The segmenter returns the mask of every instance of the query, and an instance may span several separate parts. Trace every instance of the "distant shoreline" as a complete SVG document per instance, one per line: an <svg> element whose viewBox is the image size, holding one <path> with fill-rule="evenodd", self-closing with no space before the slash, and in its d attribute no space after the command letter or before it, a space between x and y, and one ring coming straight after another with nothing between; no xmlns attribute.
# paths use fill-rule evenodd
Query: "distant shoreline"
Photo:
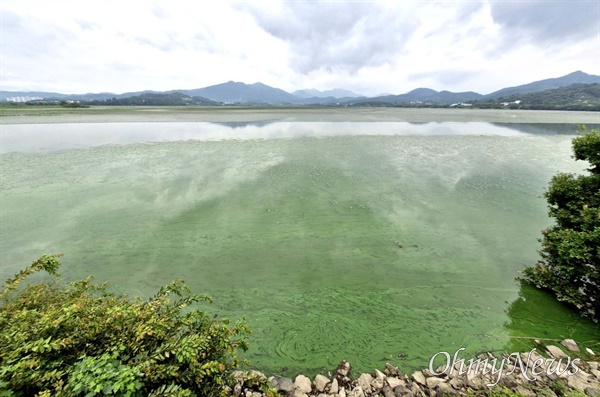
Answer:
<svg viewBox="0 0 600 397"><path fill-rule="evenodd" d="M481 122L514 123L585 124L600 124L600 112L574 111L487 109L378 108L368 107L334 108L326 107L148 107L96 107L75 109L41 106L28 106L26 107L0 107L0 125L27 124L99 123L146 122L323 122L413 122L417 123L440 122Z"/></svg>

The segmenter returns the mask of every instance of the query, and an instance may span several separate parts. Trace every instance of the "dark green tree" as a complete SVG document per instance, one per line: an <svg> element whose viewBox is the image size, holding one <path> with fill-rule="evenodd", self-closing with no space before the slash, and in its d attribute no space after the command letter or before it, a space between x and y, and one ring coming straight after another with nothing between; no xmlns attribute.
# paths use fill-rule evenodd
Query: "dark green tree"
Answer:
<svg viewBox="0 0 600 397"><path fill-rule="evenodd" d="M600 317L600 146L600 132L596 131L587 132L583 128L583 135L573 139L572 146L575 159L589 162L591 166L587 175L577 175L561 173L554 176L545 195L549 205L549 215L555 218L557 224L543 231L541 257L536 266L525 269L524 273L527 279L538 287L551 290L559 300L574 304L584 316L589 317L597 322Z"/></svg>

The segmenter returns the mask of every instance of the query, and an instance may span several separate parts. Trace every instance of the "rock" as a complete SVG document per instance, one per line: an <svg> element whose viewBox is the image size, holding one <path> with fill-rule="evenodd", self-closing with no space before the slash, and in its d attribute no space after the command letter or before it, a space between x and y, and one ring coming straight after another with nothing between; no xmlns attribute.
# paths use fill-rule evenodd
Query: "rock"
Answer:
<svg viewBox="0 0 600 397"><path fill-rule="evenodd" d="M395 395L392 389L389 385L385 385L382 389L381 392L382 392L384 397L395 397Z"/></svg>
<svg viewBox="0 0 600 397"><path fill-rule="evenodd" d="M422 391L418 384L415 382L413 382L410 388L413 394L419 396L423 395L422 394Z"/></svg>
<svg viewBox="0 0 600 397"><path fill-rule="evenodd" d="M413 379L418 383L424 386L426 385L425 377L424 376L422 372L418 371L417 371L412 374Z"/></svg>
<svg viewBox="0 0 600 397"><path fill-rule="evenodd" d="M593 381L593 377L591 373L586 372L581 368L580 367L576 374L575 374L572 376L577 376L581 378L586 381Z"/></svg>
<svg viewBox="0 0 600 397"><path fill-rule="evenodd" d="M545 358L536 351L531 351L530 354L528 352L529 359L530 357L530 362L532 363L540 359L541 359L543 363L542 365L545 367Z"/></svg>
<svg viewBox="0 0 600 397"><path fill-rule="evenodd" d="M470 371L463 375L447 376L428 376L429 370L417 371L412 374L412 378L401 374L399 370L388 363L384 372L375 370L373 375L367 373L361 374L359 378L353 381L342 373L350 374L350 364L342 360L333 378L317 374L313 382L304 375L298 375L294 380L281 376L268 377L268 383L273 386L282 397L376 397L456 396L471 393L488 393L487 383L495 383L499 380L498 387L505 387L511 391L527 397L542 393L548 397L558 397L552 389L554 381L562 383L561 389L570 390L592 396L600 397L600 373L599 362L582 360L577 366L578 371L572 375L567 372L566 363L559 364L561 375L548 376L545 371L550 368L556 371L555 364L548 366L546 359L534 352L520 353L525 364L528 356L531 364L541 358L545 365L537 366L545 375L537 375L538 380L532 384L521 375L518 367L504 365L504 375L498 379L496 374L484 375ZM265 397L253 384L266 380L265 375L258 371L237 371L232 374L233 382L224 388L231 397ZM571 340L567 340L556 346L546 346L549 354L557 360L567 357L568 352L561 350L562 347L571 352L575 347L570 344ZM511 375L505 375L511 367L516 371ZM486 370L493 369L488 362ZM531 376L529 367L527 373Z"/></svg>
<svg viewBox="0 0 600 397"><path fill-rule="evenodd" d="M488 382L485 381L481 375L471 377L467 376L467 386L475 390L480 390L485 389Z"/></svg>
<svg viewBox="0 0 600 397"><path fill-rule="evenodd" d="M239 371L235 371L232 376L236 383L240 383L243 388L251 388L256 387L263 384L263 383L267 382L267 377L261 372L255 370L251 370L246 372Z"/></svg>
<svg viewBox="0 0 600 397"><path fill-rule="evenodd" d="M331 384L329 392L331 394L336 394L339 392L339 388L337 379L334 378Z"/></svg>
<svg viewBox="0 0 600 397"><path fill-rule="evenodd" d="M404 385L405 382L403 380L393 377L388 377L386 380L387 384L393 389L401 385Z"/></svg>
<svg viewBox="0 0 600 397"><path fill-rule="evenodd" d="M503 386L509 389L513 389L522 383L518 381L523 379L524 378L520 375L514 375L514 374L511 376L501 376L499 381L498 384L499 386Z"/></svg>
<svg viewBox="0 0 600 397"><path fill-rule="evenodd" d="M465 375L466 372L468 368L468 364L462 364L458 362L454 364L455 365L451 368L450 368L449 372L456 375Z"/></svg>
<svg viewBox="0 0 600 397"><path fill-rule="evenodd" d="M356 386L356 387L346 395L349 397L365 397L364 391L363 390L361 386Z"/></svg>
<svg viewBox="0 0 600 397"><path fill-rule="evenodd" d="M591 387L587 387L584 391L586 395L594 397L596 397L600 396L600 389Z"/></svg>
<svg viewBox="0 0 600 397"><path fill-rule="evenodd" d="M572 352L580 352L580 350L578 346L574 340L572 339L566 339L560 342L567 350L568 350Z"/></svg>
<svg viewBox="0 0 600 397"><path fill-rule="evenodd" d="M267 379L266 375L263 373L259 371L254 370L250 370L245 378L248 379L259 381L266 381Z"/></svg>
<svg viewBox="0 0 600 397"><path fill-rule="evenodd" d="M425 375L423 376L430 377L434 376L433 373L430 372L429 369L423 369L421 372Z"/></svg>
<svg viewBox="0 0 600 397"><path fill-rule="evenodd" d="M460 393L448 384L446 383L442 383L438 385L439 392L440 391L441 392L443 396L452 395L457 395Z"/></svg>
<svg viewBox="0 0 600 397"><path fill-rule="evenodd" d="M276 391L291 392L294 388L293 382L290 378L278 376L276 376L271 378L270 377L270 381L273 386L278 390Z"/></svg>
<svg viewBox="0 0 600 397"><path fill-rule="evenodd" d="M549 385L547 385L540 391L538 391L539 389L535 391L536 395L540 395L546 397L558 397L558 395L551 389Z"/></svg>
<svg viewBox="0 0 600 397"><path fill-rule="evenodd" d="M433 389L440 385L438 384L444 383L444 380L440 378L434 377L430 377L426 379L426 384L429 389Z"/></svg>
<svg viewBox="0 0 600 397"><path fill-rule="evenodd" d="M464 386L464 383L462 379L458 377L454 377L448 382L450 386L456 390L458 390Z"/></svg>
<svg viewBox="0 0 600 397"><path fill-rule="evenodd" d="M315 377L314 383L317 391L322 392L324 392L326 387L330 384L330 380L326 377L320 374Z"/></svg>
<svg viewBox="0 0 600 397"><path fill-rule="evenodd" d="M568 366L564 363L559 366L559 367L562 372L557 376L559 377L557 378L566 380L569 376L569 374L568 369L564 369Z"/></svg>
<svg viewBox="0 0 600 397"><path fill-rule="evenodd" d="M385 380L378 378L377 378L371 382L371 390L375 391L376 392L380 391L386 384L385 385Z"/></svg>
<svg viewBox="0 0 600 397"><path fill-rule="evenodd" d="M495 383L497 379L497 375L493 376L490 374L485 374L487 375L483 375L483 379L485 383L486 387L489 384L493 384Z"/></svg>
<svg viewBox="0 0 600 397"><path fill-rule="evenodd" d="M385 386L385 378L388 378L381 371L377 370L375 370L375 379L371 384L371 389L376 392L384 388L382 387Z"/></svg>
<svg viewBox="0 0 600 397"><path fill-rule="evenodd" d="M522 386L518 386L515 388L515 392L516 392L524 397L534 397L536 396L534 392Z"/></svg>
<svg viewBox="0 0 600 397"><path fill-rule="evenodd" d="M567 377L567 384L568 386L577 390L583 392L586 388L592 386L588 383L587 379L590 375L580 370L575 374Z"/></svg>
<svg viewBox="0 0 600 397"><path fill-rule="evenodd" d="M398 377L402 375L401 374L400 370L396 367L390 364L391 363L386 363L385 365L386 369L385 372L386 372L388 376L394 376Z"/></svg>
<svg viewBox="0 0 600 397"><path fill-rule="evenodd" d="M373 378L370 374L364 373L363 372L357 380L358 387L359 386L362 390L363 391L370 392L371 384L372 380L373 382Z"/></svg>
<svg viewBox="0 0 600 397"><path fill-rule="evenodd" d="M592 355L592 356L596 354L589 348L586 348L586 352L591 355Z"/></svg>
<svg viewBox="0 0 600 397"><path fill-rule="evenodd" d="M561 349L556 346L552 345L548 345L547 347L546 345L546 349L551 356L557 359L566 358L568 357Z"/></svg>
<svg viewBox="0 0 600 397"><path fill-rule="evenodd" d="M338 379L339 384L342 386L349 386L352 382L350 378L348 377L344 377L340 379Z"/></svg>
<svg viewBox="0 0 600 397"><path fill-rule="evenodd" d="M401 385L396 387L393 389L395 397L407 397L411 396L412 397L414 394L411 390L404 385Z"/></svg>
<svg viewBox="0 0 600 397"><path fill-rule="evenodd" d="M338 366L336 370L336 373L341 376L339 377L344 377L348 376L351 370L351 366L350 365L347 361L343 360Z"/></svg>
<svg viewBox="0 0 600 397"><path fill-rule="evenodd" d="M235 397L239 397L241 395L242 387L241 383L237 383L234 385L233 392L233 393Z"/></svg>
<svg viewBox="0 0 600 397"><path fill-rule="evenodd" d="M310 379L303 375L298 375L295 379L294 383L293 385L295 390L299 390L303 392L304 393L310 393L312 389Z"/></svg>

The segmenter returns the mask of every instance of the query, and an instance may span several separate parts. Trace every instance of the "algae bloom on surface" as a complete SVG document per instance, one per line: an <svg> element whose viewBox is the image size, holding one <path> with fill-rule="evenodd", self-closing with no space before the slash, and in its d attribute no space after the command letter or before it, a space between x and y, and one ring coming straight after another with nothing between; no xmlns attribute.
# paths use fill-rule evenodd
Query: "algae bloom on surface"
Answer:
<svg viewBox="0 0 600 397"><path fill-rule="evenodd" d="M3 126L0 191L1 209L0 273L5 277L44 252L64 252L62 275L75 280L93 273L99 281L110 280L115 290L145 296L174 279L183 277L194 291L214 296L214 312L234 318L245 316L255 332L248 355L253 367L269 373L311 373L334 368L343 358L353 363L356 371L369 371L390 362L404 370L425 367L433 353L467 347L467 353L521 347L519 337L600 340L599 330L544 294L515 282L520 270L538 260L539 231L551 224L541 195L555 171L580 172L586 167L570 158L570 126L469 123L286 123L268 124L154 123Z"/></svg>

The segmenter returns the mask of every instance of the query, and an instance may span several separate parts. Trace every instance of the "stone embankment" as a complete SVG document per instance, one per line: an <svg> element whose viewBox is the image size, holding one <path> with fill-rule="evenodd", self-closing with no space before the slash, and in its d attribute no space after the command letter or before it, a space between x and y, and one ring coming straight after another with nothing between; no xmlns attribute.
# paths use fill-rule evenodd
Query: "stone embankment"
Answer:
<svg viewBox="0 0 600 397"><path fill-rule="evenodd" d="M600 396L600 370L599 363L591 349L586 349L587 360L583 360L577 344L571 340L560 342L567 352L555 345L544 346L540 349L546 356L539 355L536 349L529 352L506 354L497 358L489 353L470 360L448 361L449 364L436 368L433 372L428 369L405 375L397 368L387 362L384 372L377 370L373 374L363 373L356 378L352 378L350 362L342 361L330 376L318 375L312 380L303 375L298 375L294 380L280 376L267 377L258 371L236 371L233 375L234 384L227 390L231 395L237 397L269 397L275 395L274 390L281 396L292 397L367 397L375 396L394 397L429 396L485 396L492 390L500 390L507 396L560 396L579 395ZM264 386L266 381L269 389Z"/></svg>

